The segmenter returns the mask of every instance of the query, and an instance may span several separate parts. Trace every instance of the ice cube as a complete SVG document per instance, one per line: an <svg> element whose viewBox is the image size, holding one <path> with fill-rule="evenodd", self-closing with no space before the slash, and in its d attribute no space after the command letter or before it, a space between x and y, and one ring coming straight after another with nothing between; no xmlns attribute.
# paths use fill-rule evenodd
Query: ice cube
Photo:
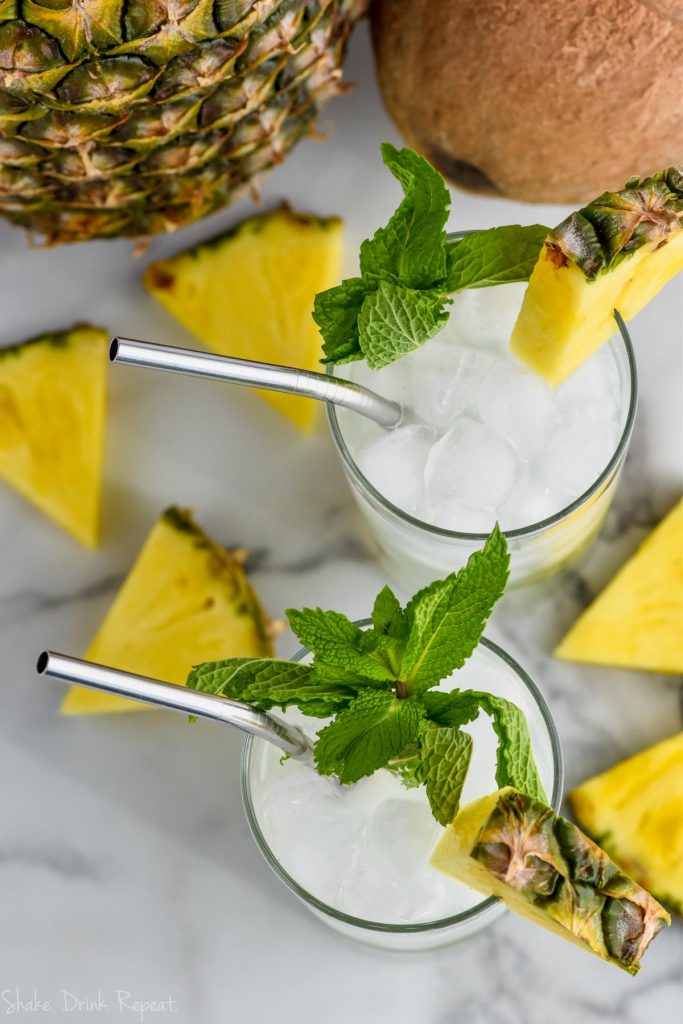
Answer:
<svg viewBox="0 0 683 1024"><path fill-rule="evenodd" d="M439 338L474 344L478 347L485 346L507 350L513 327L520 309L526 285L521 282L493 287L464 290L455 296L451 309L449 321Z"/></svg>
<svg viewBox="0 0 683 1024"><path fill-rule="evenodd" d="M475 509L456 499L432 503L426 502L422 514L425 521L444 529L468 533L489 533L496 520L495 512L489 508Z"/></svg>
<svg viewBox="0 0 683 1024"><path fill-rule="evenodd" d="M411 393L410 404L415 416L439 430L444 430L451 426L457 417L468 409L473 394L484 375L495 360L490 354L465 345L449 345L435 339L427 343L412 357L411 374Z"/></svg>
<svg viewBox="0 0 683 1024"><path fill-rule="evenodd" d="M603 347L581 366L557 389L556 393L560 408L568 413L580 406L584 414L600 419L616 418L621 402L621 386L617 365L614 357L607 347Z"/></svg>
<svg viewBox="0 0 683 1024"><path fill-rule="evenodd" d="M420 795L420 799L390 799L381 804L366 826L364 833L364 846L368 860L380 863L395 880L401 883L427 861L439 835L440 829L432 814L427 800Z"/></svg>
<svg viewBox="0 0 683 1024"><path fill-rule="evenodd" d="M427 500L435 505L456 500L477 509L495 506L503 501L514 484L517 467L515 452L509 444L484 425L468 417L462 417L431 449L427 458L425 473L426 494Z"/></svg>
<svg viewBox="0 0 683 1024"><path fill-rule="evenodd" d="M557 414L557 403L552 389L536 374L510 361L499 361L490 367L477 388L474 398L474 408L479 418L497 434L505 438L514 446L521 457L529 458L544 444L553 419Z"/></svg>
<svg viewBox="0 0 683 1024"><path fill-rule="evenodd" d="M573 496L560 488L551 485L537 472L528 467L523 467L512 489L503 503L499 506L496 517L503 530L519 529L533 525L546 519L559 512L573 500Z"/></svg>
<svg viewBox="0 0 683 1024"><path fill-rule="evenodd" d="M393 921L410 920L433 904L431 868L425 882L422 876L432 851L441 833L441 829L434 819L424 795L420 794L419 798L389 799L380 804L365 826L353 868L344 871L340 884L339 898L344 909L349 913L378 921ZM436 907L433 915L439 916Z"/></svg>
<svg viewBox="0 0 683 1024"><path fill-rule="evenodd" d="M427 457L435 438L434 432L425 426L412 424L385 432L362 448L357 457L358 464L362 472L381 494L398 507L410 513L415 512L422 498L424 489L424 469Z"/></svg>
<svg viewBox="0 0 683 1024"><path fill-rule="evenodd" d="M347 375L351 379L389 399L405 405L409 404L410 399L412 355L408 355L380 369L372 369L363 361L352 364ZM344 366L339 376L344 376Z"/></svg>
<svg viewBox="0 0 683 1024"><path fill-rule="evenodd" d="M575 498L579 496L593 484L606 467L615 451L619 438L619 429L615 421L598 420L579 415L567 419L551 438L541 457L537 461L537 467L552 485L559 488Z"/></svg>

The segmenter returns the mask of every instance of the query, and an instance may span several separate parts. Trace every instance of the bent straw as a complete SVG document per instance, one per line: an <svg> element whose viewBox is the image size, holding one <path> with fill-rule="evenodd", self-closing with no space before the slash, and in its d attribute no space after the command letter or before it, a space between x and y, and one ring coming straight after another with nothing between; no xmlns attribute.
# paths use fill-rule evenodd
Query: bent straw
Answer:
<svg viewBox="0 0 683 1024"><path fill-rule="evenodd" d="M302 731L265 712L259 711L248 704L119 670L49 651L43 651L37 660L37 670L39 674L125 697L145 703L228 724L277 746L292 757L309 759L311 755L311 743Z"/></svg>
<svg viewBox="0 0 683 1024"><path fill-rule="evenodd" d="M386 429L393 429L402 421L403 409L400 404L389 400L361 385L322 373L279 365L216 355L216 354L156 344L139 340L117 337L111 340L109 356L112 362L163 370L190 376L207 378L249 387L255 387L307 397L345 407L370 419Z"/></svg>

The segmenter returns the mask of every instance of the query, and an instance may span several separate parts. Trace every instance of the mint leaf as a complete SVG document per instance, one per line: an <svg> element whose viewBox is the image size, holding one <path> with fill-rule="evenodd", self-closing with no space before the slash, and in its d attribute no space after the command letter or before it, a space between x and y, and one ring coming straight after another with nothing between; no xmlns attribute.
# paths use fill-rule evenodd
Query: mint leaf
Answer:
<svg viewBox="0 0 683 1024"><path fill-rule="evenodd" d="M232 658L225 660L201 664L193 668L187 680L187 686L193 689L248 702L260 710L268 710L274 707L284 708L296 704L304 714L325 718L350 703L357 694L359 686L352 686L344 681L321 677L315 673L312 666L283 660L263 658Z"/></svg>
<svg viewBox="0 0 683 1024"><path fill-rule="evenodd" d="M508 225L471 233L457 241L447 243L447 278L445 289L450 293L469 288L479 288L514 282L520 282L528 280L542 250L549 229L541 225L536 224L528 226Z"/></svg>
<svg viewBox="0 0 683 1024"><path fill-rule="evenodd" d="M417 740L423 710L417 702L397 699L390 691L368 689L363 691L320 732L314 748L314 757L318 773L325 775L335 774L343 784L350 784L386 766L392 757L399 755L407 745Z"/></svg>
<svg viewBox="0 0 683 1024"><path fill-rule="evenodd" d="M317 294L314 301L313 319L318 326L323 337L324 363L329 364L345 363L363 358L359 337L358 318L368 288L361 278L346 279L339 285Z"/></svg>
<svg viewBox="0 0 683 1024"><path fill-rule="evenodd" d="M450 676L454 670L461 667L479 642L491 610L504 591L509 572L509 556L505 537L496 525L481 551L473 553L462 570L430 585L415 595L405 609L408 635L399 674L411 694L420 693Z"/></svg>
<svg viewBox="0 0 683 1024"><path fill-rule="evenodd" d="M372 619L374 627L377 632L399 640L403 639L406 633L404 614L398 599L388 585L385 585L376 598L372 612Z"/></svg>
<svg viewBox="0 0 683 1024"><path fill-rule="evenodd" d="M421 755L422 773L425 781L427 795L434 818L441 824L445 826L451 822L457 812L472 753L472 739L470 735L456 728L428 724L423 728L421 736Z"/></svg>
<svg viewBox="0 0 683 1024"><path fill-rule="evenodd" d="M449 692L427 691L422 694L420 698L425 710L426 716L430 721L442 726L457 728L477 718L480 711L480 702L477 695L471 691L464 691L454 690Z"/></svg>
<svg viewBox="0 0 683 1024"><path fill-rule="evenodd" d="M394 674L381 656L382 641L367 635L344 615L339 612L305 608L301 610L290 609L285 611L292 629L299 640L327 665L357 672L373 680L394 681Z"/></svg>
<svg viewBox="0 0 683 1024"><path fill-rule="evenodd" d="M401 184L405 198L384 228L380 228L371 239L363 242L360 251L360 266L363 279L390 282L417 289L430 289L446 277L445 230L450 203L450 195L440 174L422 157L409 148L398 149L389 143L384 143L381 148L384 163Z"/></svg>
<svg viewBox="0 0 683 1024"><path fill-rule="evenodd" d="M444 307L449 300L445 294L439 291L419 291L381 280L376 291L366 296L361 309L358 322L361 349L369 366L374 369L380 368L413 351L442 329L448 318L448 313Z"/></svg>
<svg viewBox="0 0 683 1024"><path fill-rule="evenodd" d="M547 799L539 776L532 750L526 717L519 707L513 703L502 698L486 692L466 691L477 698L483 710L491 716L494 729L498 738L496 781L500 787L509 785L535 799L547 804Z"/></svg>

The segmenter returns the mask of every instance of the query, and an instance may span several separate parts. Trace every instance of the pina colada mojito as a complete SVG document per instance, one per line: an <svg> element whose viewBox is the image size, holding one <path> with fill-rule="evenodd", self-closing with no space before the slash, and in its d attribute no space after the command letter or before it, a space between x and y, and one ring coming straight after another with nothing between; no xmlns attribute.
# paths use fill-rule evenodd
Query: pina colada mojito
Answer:
<svg viewBox="0 0 683 1024"><path fill-rule="evenodd" d="M262 740L247 740L242 774L245 808L256 843L279 878L327 925L359 941L396 950L424 950L464 938L492 922L500 913L499 897L513 910L634 974L648 945L670 918L656 900L619 870L602 849L556 812L562 793L561 758L557 736L540 693L511 658L481 635L492 609L504 591L510 573L506 536L495 527L482 549L473 553L463 570L433 581L403 605L387 585L376 595L370 620L355 623L339 612L312 608L287 610L290 627L306 646L293 661L240 657L196 666L187 680L190 687L249 702L265 712L277 706L308 735L312 748L300 760L286 759Z"/></svg>
<svg viewBox="0 0 683 1024"><path fill-rule="evenodd" d="M383 161L400 184L405 197L387 224L360 245L359 275L316 296L314 315L324 340L324 355L330 371L375 389L402 404L405 415L391 434L329 407L332 432L380 558L407 590L463 563L496 520L510 540L512 582L520 583L545 576L571 561L595 535L607 511L628 444L635 414L636 380L633 354L625 325L683 265L683 167L669 167L645 179L633 178L621 191L604 193L551 229L540 225L511 225L447 236L450 196L439 174L412 150L382 146Z"/></svg>
<svg viewBox="0 0 683 1024"><path fill-rule="evenodd" d="M332 422L363 515L388 569L407 589L424 582L448 564L462 564L477 542L449 534L487 534L497 520L510 539L513 583L541 577L573 558L600 526L613 492L612 485L630 432L634 402L635 379L628 338L618 335L598 351L558 388L553 388L510 353L509 341L525 290L523 283L461 292L454 298L449 319L442 331L412 353L383 368L371 371L363 361L339 369L349 378L403 404L408 411L403 423L391 433L343 409L331 411Z"/></svg>
<svg viewBox="0 0 683 1024"><path fill-rule="evenodd" d="M423 786L407 789L396 772L384 769L347 787L314 772L309 765L291 759L282 764L278 750L259 740L249 741L245 753L243 792L248 818L258 845L275 871L324 921L342 933L370 944L397 950L428 949L463 939L498 919L504 905L483 899L477 892L442 875L431 867L428 859L445 830L434 818ZM562 787L559 742L547 708L537 688L515 662L493 644L481 643L466 665L440 686L441 693L457 687L489 692L513 702L525 714L540 778L553 806L558 807ZM465 727L473 740L472 755L461 799L464 804L495 790L496 737L488 717L481 715ZM284 716L311 734L327 723L308 719L293 709Z"/></svg>

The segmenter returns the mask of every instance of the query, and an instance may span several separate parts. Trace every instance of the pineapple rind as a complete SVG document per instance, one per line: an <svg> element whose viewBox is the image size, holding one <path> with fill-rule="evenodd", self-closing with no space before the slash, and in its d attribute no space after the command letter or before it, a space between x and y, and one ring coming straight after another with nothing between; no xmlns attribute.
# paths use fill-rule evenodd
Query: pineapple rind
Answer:
<svg viewBox="0 0 683 1024"><path fill-rule="evenodd" d="M631 974L637 973L641 956L658 930L670 921L668 914L650 895L621 873L605 854L573 825L547 807L508 787L468 804L460 811L435 848L430 862L433 867L484 894L498 896L515 912L602 959L615 964ZM642 933L623 956L614 956L608 947L612 941L603 924L605 907L620 916L636 906L642 916ZM520 850L513 848L507 871L493 872L487 865L491 839L494 851L501 837L499 822L511 818L511 810L517 826L521 824L521 832L515 832L515 842L520 839ZM556 887L551 895L532 887L539 862L556 874ZM568 833L586 854L572 862L572 848L567 846ZM530 843L538 824L537 847ZM565 837L558 833L558 824L565 830Z"/></svg>
<svg viewBox="0 0 683 1024"><path fill-rule="evenodd" d="M574 624L555 650L555 655L564 660L674 674L683 673L683 498L645 539L639 548Z"/></svg>
<svg viewBox="0 0 683 1024"><path fill-rule="evenodd" d="M576 787L569 795L572 808L582 827L598 841L621 868L648 890L671 912L683 916L683 731L639 753Z"/></svg>
<svg viewBox="0 0 683 1024"><path fill-rule="evenodd" d="M228 204L279 163L310 128L325 101L343 90L341 67L350 29L367 7L367 0L202 0L144 3L139 0L89 0L81 3L2 0L0 4L0 43L3 71L0 81L0 214L55 243L121 235L141 236L175 230Z"/></svg>
<svg viewBox="0 0 683 1024"><path fill-rule="evenodd" d="M183 686L193 664L235 656L272 657L273 649L268 629L269 621L237 560L230 552L211 541L185 510L169 508L155 525L86 654L88 660ZM67 693L60 712L67 715L107 713L149 709L147 705L73 685Z"/></svg>
<svg viewBox="0 0 683 1024"><path fill-rule="evenodd" d="M105 430L109 334L104 329L87 324L78 324L70 329L36 337L0 350L0 476L25 498L87 547L96 548L98 539Z"/></svg>
<svg viewBox="0 0 683 1024"><path fill-rule="evenodd" d="M320 369L321 339L311 315L315 295L339 282L343 226L339 217L322 218L284 208L246 219L229 232L149 266L142 281L147 289L194 335L219 354L285 364L312 370ZM258 393L305 432L314 429L318 418L319 402L261 389Z"/></svg>

